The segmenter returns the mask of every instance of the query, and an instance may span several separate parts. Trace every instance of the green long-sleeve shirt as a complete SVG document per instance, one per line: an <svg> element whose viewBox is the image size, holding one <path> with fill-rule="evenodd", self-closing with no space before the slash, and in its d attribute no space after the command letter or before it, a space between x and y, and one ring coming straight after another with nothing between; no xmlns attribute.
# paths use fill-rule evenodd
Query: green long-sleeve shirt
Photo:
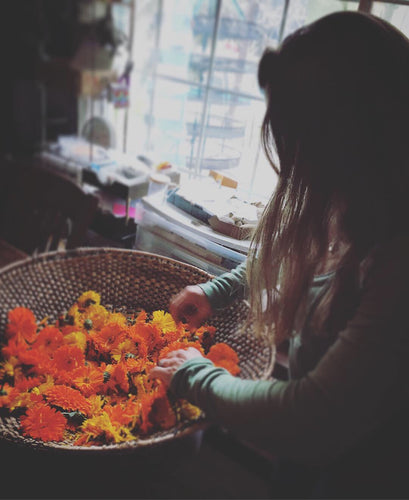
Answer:
<svg viewBox="0 0 409 500"><path fill-rule="evenodd" d="M203 358L194 359L183 364L171 379L171 390L179 397L186 398L203 409L209 418L257 445L281 456L316 463L324 463L340 455L384 423L409 401L409 332L406 309L409 297L409 238L405 236L388 245L380 254L363 287L360 303L345 329L329 340L314 336L306 325L292 337L290 352L290 381L254 381L237 378ZM213 307L227 304L231 298L243 292L244 265L202 286ZM318 300L333 275L329 274L315 278L310 293L310 305Z"/></svg>

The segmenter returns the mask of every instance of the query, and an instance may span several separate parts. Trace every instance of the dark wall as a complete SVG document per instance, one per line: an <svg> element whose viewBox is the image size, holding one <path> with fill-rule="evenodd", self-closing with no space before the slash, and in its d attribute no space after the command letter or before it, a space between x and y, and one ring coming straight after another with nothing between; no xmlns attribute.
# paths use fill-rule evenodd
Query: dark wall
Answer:
<svg viewBox="0 0 409 500"><path fill-rule="evenodd" d="M36 150L43 139L54 140L59 133L75 133L77 117L75 83L63 73L67 70L67 64L77 48L79 30L77 23L78 0L0 0L0 23L1 41L0 45L1 77L0 117L2 129L0 147L0 154L27 152Z"/></svg>

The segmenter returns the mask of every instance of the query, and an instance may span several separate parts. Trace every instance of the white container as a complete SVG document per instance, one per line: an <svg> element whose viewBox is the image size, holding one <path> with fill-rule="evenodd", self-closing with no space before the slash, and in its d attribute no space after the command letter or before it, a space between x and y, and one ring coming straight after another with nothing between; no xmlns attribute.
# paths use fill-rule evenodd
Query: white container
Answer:
<svg viewBox="0 0 409 500"><path fill-rule="evenodd" d="M150 174L149 181L148 192L148 196L153 195L158 199L164 202L167 190L171 182L170 177L164 174L156 173L157 172Z"/></svg>

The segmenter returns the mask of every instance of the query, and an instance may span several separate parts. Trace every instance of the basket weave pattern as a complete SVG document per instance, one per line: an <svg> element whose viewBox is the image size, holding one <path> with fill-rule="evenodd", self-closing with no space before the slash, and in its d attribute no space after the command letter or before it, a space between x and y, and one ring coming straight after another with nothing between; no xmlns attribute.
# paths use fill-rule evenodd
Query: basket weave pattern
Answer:
<svg viewBox="0 0 409 500"><path fill-rule="evenodd" d="M171 297L187 285L205 282L211 277L208 273L190 265L149 253L113 248L81 248L65 252L54 252L37 256L9 266L0 271L0 335L4 335L8 311L16 307L26 307L31 309L38 320L48 316L50 322L54 322L61 313L67 310L84 291L93 290L101 295L101 305L126 313L143 308L148 312L160 309L167 310ZM237 301L228 308L213 316L209 322L216 327L215 342L226 342L235 349L240 359L241 378L262 379L270 376L273 360L272 349L254 338L250 331L242 332L241 326L247 315L247 307L244 301ZM206 426L206 419L154 434L146 438L128 442L101 446L81 447L68 442L57 443L51 442L45 443L20 435L18 419L12 417L0 417L0 438L35 447L74 451L129 451L139 447L156 444L189 434Z"/></svg>

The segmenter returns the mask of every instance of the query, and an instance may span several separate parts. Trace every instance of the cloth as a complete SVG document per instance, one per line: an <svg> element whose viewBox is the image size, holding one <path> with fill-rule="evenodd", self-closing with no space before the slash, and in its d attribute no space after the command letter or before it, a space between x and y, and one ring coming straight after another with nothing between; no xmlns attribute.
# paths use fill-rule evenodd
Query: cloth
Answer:
<svg viewBox="0 0 409 500"><path fill-rule="evenodd" d="M317 340L305 326L293 336L290 352L290 380L252 381L233 377L225 370L214 366L209 360L197 358L184 363L173 376L170 388L177 397L185 398L203 409L208 417L244 439L281 457L321 467L345 455L395 418L407 404L409 397L409 335L406 309L409 296L409 238L404 236L388 244L380 251L362 290L361 299L352 318L343 331L338 332L327 346ZM230 299L245 292L243 266L202 286L212 304L226 305ZM319 299L331 275L316 278L311 289L311 306Z"/></svg>

